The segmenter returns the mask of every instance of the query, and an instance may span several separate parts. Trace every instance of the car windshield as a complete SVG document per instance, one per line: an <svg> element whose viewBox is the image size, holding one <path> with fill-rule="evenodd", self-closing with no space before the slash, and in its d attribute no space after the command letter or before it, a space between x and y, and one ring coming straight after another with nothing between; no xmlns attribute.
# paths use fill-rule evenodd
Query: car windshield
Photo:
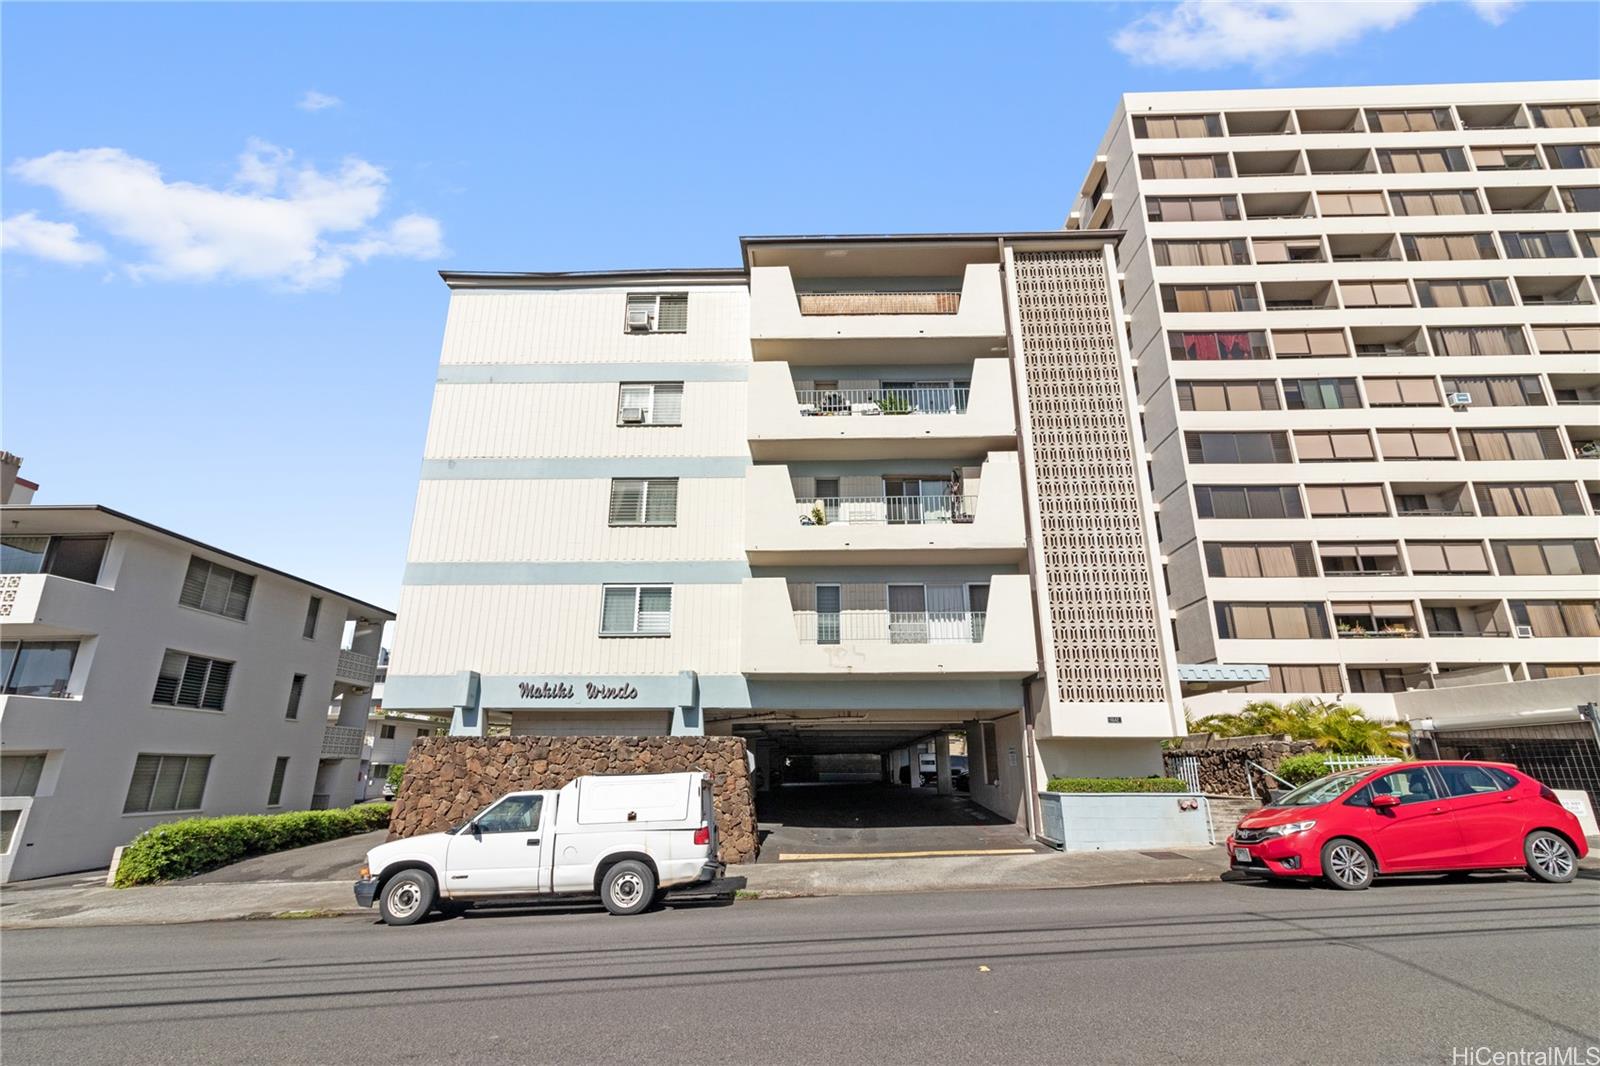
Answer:
<svg viewBox="0 0 1600 1066"><path fill-rule="evenodd" d="M1313 806L1331 802L1361 779L1369 770L1359 770L1339 773L1318 779L1296 789L1272 803L1273 807Z"/></svg>

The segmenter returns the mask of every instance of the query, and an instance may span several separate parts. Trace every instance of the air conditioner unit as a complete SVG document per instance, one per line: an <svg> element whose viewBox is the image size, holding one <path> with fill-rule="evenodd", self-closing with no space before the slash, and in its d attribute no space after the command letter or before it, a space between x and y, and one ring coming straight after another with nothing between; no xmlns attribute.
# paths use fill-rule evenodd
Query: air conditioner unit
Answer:
<svg viewBox="0 0 1600 1066"><path fill-rule="evenodd" d="M1470 406L1472 402L1471 394L1463 392L1448 393L1447 401L1451 407L1463 407Z"/></svg>
<svg viewBox="0 0 1600 1066"><path fill-rule="evenodd" d="M628 308L626 321L627 329L631 332L649 332L652 328L653 313L651 309L643 307Z"/></svg>
<svg viewBox="0 0 1600 1066"><path fill-rule="evenodd" d="M1534 636L1533 626L1528 625L1516 625L1513 631L1516 638L1528 639Z"/></svg>
<svg viewBox="0 0 1600 1066"><path fill-rule="evenodd" d="M622 409L621 420L624 424L642 424L644 421L644 413L643 409L635 407L627 407Z"/></svg>

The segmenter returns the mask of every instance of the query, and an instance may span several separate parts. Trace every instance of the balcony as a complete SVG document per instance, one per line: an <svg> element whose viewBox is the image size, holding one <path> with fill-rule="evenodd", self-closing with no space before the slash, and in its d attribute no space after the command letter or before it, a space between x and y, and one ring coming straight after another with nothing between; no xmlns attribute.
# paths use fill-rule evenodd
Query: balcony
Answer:
<svg viewBox="0 0 1600 1066"><path fill-rule="evenodd" d="M363 750L365 734L363 727L327 726L325 730L320 754L322 758L358 758Z"/></svg>
<svg viewBox="0 0 1600 1066"><path fill-rule="evenodd" d="M925 362L936 357L986 354L1005 345L1006 334L999 264L978 262L959 265L961 272L944 285L925 284L927 279L906 279L902 285L894 277L852 277L846 291L819 291L803 278L799 284L788 265L754 266L750 270L752 351L755 359L837 361L840 356L870 356L880 361Z"/></svg>
<svg viewBox="0 0 1600 1066"><path fill-rule="evenodd" d="M936 388L850 389L797 389L789 362L757 362L751 366L748 383L748 428L751 453L757 461L778 459L972 457L1016 446L1016 423L1011 373L1005 358L981 358L972 360L970 381Z"/></svg>
<svg viewBox="0 0 1600 1066"><path fill-rule="evenodd" d="M99 631L104 624L104 610L111 591L105 587L54 575L32 573L26 574L0 573L0 624L4 624L7 637L29 639L79 635Z"/></svg>
<svg viewBox="0 0 1600 1066"><path fill-rule="evenodd" d="M850 610L828 614L793 610L785 578L752 578L744 581L741 670L750 677L803 680L832 675L882 680L941 679L956 675L965 679L1021 679L1037 670L1028 577L1017 573L992 576L987 611L921 612L914 614Z"/></svg>
<svg viewBox="0 0 1600 1066"><path fill-rule="evenodd" d="M336 665L335 682L370 688L374 684L376 676L376 658L349 649L345 649L340 652Z"/></svg>
<svg viewBox="0 0 1600 1066"><path fill-rule="evenodd" d="M957 495L824 497L797 499L788 465L757 465L748 470L745 483L746 552L752 565L867 565L945 563L979 564L1021 561L1025 556L1025 538L1017 452L990 453L975 477L969 477Z"/></svg>

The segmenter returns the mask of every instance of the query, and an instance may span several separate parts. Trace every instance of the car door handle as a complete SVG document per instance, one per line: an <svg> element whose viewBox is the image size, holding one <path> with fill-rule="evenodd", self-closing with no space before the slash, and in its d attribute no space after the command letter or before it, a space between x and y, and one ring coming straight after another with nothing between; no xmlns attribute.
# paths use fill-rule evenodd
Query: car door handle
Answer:
<svg viewBox="0 0 1600 1066"><path fill-rule="evenodd" d="M526 846L538 846L540 842L539 838L535 837L526 840Z"/></svg>

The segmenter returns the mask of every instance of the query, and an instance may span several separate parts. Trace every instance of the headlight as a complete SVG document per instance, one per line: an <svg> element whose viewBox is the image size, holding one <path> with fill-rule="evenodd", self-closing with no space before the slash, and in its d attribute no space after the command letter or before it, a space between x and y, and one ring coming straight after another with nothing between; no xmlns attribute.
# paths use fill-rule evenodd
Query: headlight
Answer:
<svg viewBox="0 0 1600 1066"><path fill-rule="evenodd" d="M359 875L360 879L365 880L370 878L370 871L367 865L363 864L360 868Z"/></svg>
<svg viewBox="0 0 1600 1066"><path fill-rule="evenodd" d="M1314 827L1316 823L1313 819L1296 822L1282 824L1268 828L1264 832L1266 836L1286 836L1305 831Z"/></svg>

